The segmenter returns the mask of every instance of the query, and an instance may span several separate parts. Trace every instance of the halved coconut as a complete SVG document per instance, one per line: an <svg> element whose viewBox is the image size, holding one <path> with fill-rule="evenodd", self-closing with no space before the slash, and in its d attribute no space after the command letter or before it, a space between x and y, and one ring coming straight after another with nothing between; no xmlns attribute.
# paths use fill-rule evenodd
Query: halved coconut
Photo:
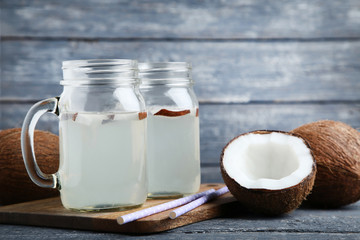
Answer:
<svg viewBox="0 0 360 240"><path fill-rule="evenodd" d="M310 149L306 142L301 138L291 133L275 131L255 131L240 135L229 142L223 150L221 157L221 170L224 181L230 191L237 199L242 204L257 212L272 215L280 214L292 211L298 207L310 192L314 184L316 169L316 165Z"/></svg>

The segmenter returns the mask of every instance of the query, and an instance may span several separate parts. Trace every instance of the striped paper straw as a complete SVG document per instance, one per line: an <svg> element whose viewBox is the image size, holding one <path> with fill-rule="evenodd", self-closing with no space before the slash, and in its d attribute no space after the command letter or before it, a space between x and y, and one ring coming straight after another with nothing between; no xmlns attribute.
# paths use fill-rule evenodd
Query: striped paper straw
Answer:
<svg viewBox="0 0 360 240"><path fill-rule="evenodd" d="M216 191L203 196L181 207L170 212L169 217L172 219L174 219L186 213L203 204L215 198L228 192L229 191L227 187L224 187Z"/></svg>
<svg viewBox="0 0 360 240"><path fill-rule="evenodd" d="M175 200L161 204L159 205L144 209L128 214L118 217L117 220L118 224L123 224L134 221L141 218L161 212L180 206L195 200L203 196L205 196L214 192L215 192L214 188L206 191L188 196Z"/></svg>

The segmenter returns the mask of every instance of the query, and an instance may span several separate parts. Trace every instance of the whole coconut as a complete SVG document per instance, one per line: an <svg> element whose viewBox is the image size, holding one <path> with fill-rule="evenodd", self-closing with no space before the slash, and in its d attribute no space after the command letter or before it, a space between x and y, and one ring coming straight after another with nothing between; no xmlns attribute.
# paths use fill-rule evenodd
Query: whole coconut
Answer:
<svg viewBox="0 0 360 240"><path fill-rule="evenodd" d="M58 190L41 188L36 185L31 180L26 171L22 156L20 139L21 129L17 128L18 129L9 129L0 131L0 204L3 205L16 203L40 199L59 195ZM48 132L36 130L34 135L35 143L35 151L38 164L42 171L46 173L54 173L57 171L59 162L59 143L58 136Z"/></svg>
<svg viewBox="0 0 360 240"><path fill-rule="evenodd" d="M356 130L345 123L327 120L324 120L303 125L293 130L292 132L302 137L310 144L317 166L317 171L315 183L312 192L307 198L309 204L319 207L332 208L338 207L356 202L360 199L360 133Z"/></svg>

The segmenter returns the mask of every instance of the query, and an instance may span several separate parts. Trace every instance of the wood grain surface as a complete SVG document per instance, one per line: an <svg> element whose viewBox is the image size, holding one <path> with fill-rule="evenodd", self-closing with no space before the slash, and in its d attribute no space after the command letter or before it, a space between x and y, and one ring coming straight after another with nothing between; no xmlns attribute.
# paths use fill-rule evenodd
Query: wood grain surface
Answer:
<svg viewBox="0 0 360 240"><path fill-rule="evenodd" d="M200 101L202 182L222 182L218 161L223 146L233 137L243 132L258 129L290 130L304 123L324 119L340 120L360 130L360 2L356 0L333 1L313 0L280 0L276 1L256 0L214 1L116 0L61 0L1 0L0 6L0 129L20 127L26 112L35 101L61 94L61 61L66 60L92 58L134 58L143 61L191 61L193 65L193 76L196 82L195 91ZM360 204L356 203L342 209L325 211L302 208L288 215L273 219L264 218L246 212L233 218L222 218L198 223L171 230L166 233L146 236L141 239L237 239L241 238L266 239L360 239ZM96 239L139 238L124 235L7 225L0 225L0 239ZM57 133L57 118L46 114L36 127Z"/></svg>
<svg viewBox="0 0 360 240"><path fill-rule="evenodd" d="M270 218L255 214L240 208L234 211L235 215L195 223L167 231L163 233L144 236L132 236L115 233L115 234L90 231L73 230L52 228L42 228L29 226L9 225L0 224L0 235L4 239L69 239L124 239L184 239L184 240L197 239L298 239L359 239L360 235L360 202L337 209L322 210L309 208L304 206L290 213L280 217Z"/></svg>
<svg viewBox="0 0 360 240"><path fill-rule="evenodd" d="M11 41L7 40L2 42L2 55L3 61L0 67L2 72L0 100L40 99L60 95L62 88L59 83L62 78L61 62L65 60L78 59L105 58L133 58L142 61L191 61L193 66L194 89L200 102L225 103L240 103L258 101L278 102L291 101L360 101L360 82L358 77L360 73L360 41L298 42L220 42L172 41L168 42L154 41L89 42L77 41Z"/></svg>
<svg viewBox="0 0 360 240"><path fill-rule="evenodd" d="M0 223L29 225L66 228L87 230L109 232L134 233L139 234L160 232L197 222L217 217L224 216L236 208L237 203L234 197L229 192L175 219L170 219L169 214L171 210L169 210L146 217L133 222L121 225L117 224L117 218L123 215L143 209L158 205L172 200L160 200L148 199L141 208L124 211L84 212L73 211L65 209L62 205L59 197L22 203L0 207ZM223 184L202 184L200 190L201 192L212 188L217 189L223 187Z"/></svg>
<svg viewBox="0 0 360 240"><path fill-rule="evenodd" d="M84 1L80 0L51 1L45 0L22 1L16 0L2 0L0 6L2 10L2 30L6 36L62 37L67 38L135 38L214 38L218 39L237 38L310 38L359 37L359 15L360 5L358 0L332 1L310 0L280 0L276 1L256 0L225 1L217 0L194 1L190 0L169 2L164 0L146 1L129 1L109 0L105 1L91 0Z"/></svg>
<svg viewBox="0 0 360 240"><path fill-rule="evenodd" d="M344 122L360 130L360 103L331 103L275 104L264 104L200 104L200 120L201 162L203 167L208 166L212 166L218 168L219 159L222 149L232 138L245 132L263 129L289 131L301 125L306 123L323 119L330 119ZM23 120L31 104L26 104L0 103L0 107L2 111L0 118L0 128L16 127L21 126ZM51 114L46 114L40 121L38 125L39 129L58 133L58 118ZM203 176L205 181L208 182L215 177L210 175L208 177ZM222 178L218 174L215 182L221 182Z"/></svg>

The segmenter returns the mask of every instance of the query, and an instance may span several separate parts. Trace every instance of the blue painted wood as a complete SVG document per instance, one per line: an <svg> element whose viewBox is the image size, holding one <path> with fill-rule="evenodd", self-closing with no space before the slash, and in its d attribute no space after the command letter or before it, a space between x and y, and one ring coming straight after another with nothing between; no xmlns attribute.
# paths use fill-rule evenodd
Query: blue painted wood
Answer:
<svg viewBox="0 0 360 240"><path fill-rule="evenodd" d="M343 121L360 130L360 2L356 0L332 1L310 0L288 0L268 1L264 0L210 1L177 1L81 0L34 0L30 1L14 0L0 0L1 55L0 60L0 129L20 127L27 111L33 101L61 94L61 60L100 58L133 58L142 61L192 61L194 68L195 90L200 100L202 182L223 182L218 165L221 150L230 139L241 133L258 129L290 130L302 124L321 119L329 119ZM280 218L266 218L244 211L231 218L221 218L194 224L158 235L142 236L141 239L235 239L244 238L277 239L360 239L360 202L341 209L326 211L302 208ZM139 238L135 236L19 226L0 225L0 239L70 239ZM57 118L48 114L37 124L40 129L57 132Z"/></svg>
<svg viewBox="0 0 360 240"><path fill-rule="evenodd" d="M245 132L262 129L278 130L289 131L303 124L323 119L328 119L345 122L351 126L360 130L360 103L352 104L243 104L200 104L200 130L201 152L201 160L202 164L209 164L217 166L222 149L231 139L240 134ZM31 104L9 104L0 103L0 129L20 127L24 118ZM36 126L40 129L58 133L58 122L56 116L47 113Z"/></svg>
<svg viewBox="0 0 360 240"><path fill-rule="evenodd" d="M40 99L57 95L61 93L62 89L58 82L62 79L61 65L62 60L98 58L131 58L143 61L190 61L193 65L193 77L196 81L195 90L200 101L205 102L217 102L226 103L231 102L268 101L310 101L345 100L356 101L360 100L360 41L298 42L190 42L133 41L115 42L41 41L2 41L2 61L0 67L2 72L0 82L2 90L0 94L0 99Z"/></svg>
<svg viewBox="0 0 360 240"><path fill-rule="evenodd" d="M220 154L224 146L233 138L242 133L261 129L289 131L303 124L323 119L327 119L344 122L357 129L360 130L360 103L356 104L286 104L282 105L272 104L227 105L200 105L200 112L201 146L201 157L202 163L209 163L216 164L219 162Z"/></svg>
<svg viewBox="0 0 360 240"><path fill-rule="evenodd" d="M274 218L266 217L254 214L241 207L234 209L234 215L226 218L220 218L196 223L179 228L171 230L161 234L155 234L144 236L132 236L117 234L84 231L34 227L26 226L0 225L0 238L7 239L48 239L67 239L71 238L82 239L117 239L121 237L121 239L240 239L299 239L359 239L360 233L358 226L360 225L360 202L339 209L325 210L310 209L302 207L288 214Z"/></svg>
<svg viewBox="0 0 360 240"><path fill-rule="evenodd" d="M44 228L24 226L4 225L0 225L1 237L8 240L26 239L31 240L35 238L38 240L59 239L97 240L108 239L142 239L146 240L179 239L187 240L200 239L222 239L226 240L251 239L268 239L272 240L285 239L312 239L327 240L350 239L358 240L360 236L359 232L343 232L337 233L323 232L320 227L318 231L308 232L304 232L294 229L292 231L282 231L281 228L274 231L268 231L260 226L256 220L251 223L258 227L259 231L252 231L242 228L238 228L244 223L243 219L214 219L180 228L176 230L163 233L143 236L133 236L117 234L80 231L49 228ZM281 220L273 220L274 229ZM224 227L214 229L211 227L221 226L224 222L227 223ZM316 222L317 226L320 226L324 223ZM294 221L296 227L297 222Z"/></svg>
<svg viewBox="0 0 360 240"><path fill-rule="evenodd" d="M1 17L2 35L7 36L14 36L59 37L72 38L76 37L97 38L193 38L201 39L208 38L224 39L235 38L333 38L360 37L359 19L360 3L356 0L334 1L308 0L280 0L276 1L256 0L251 1L245 0L229 1L213 0L195 1L190 0L176 1L157 0L153 1L89 0L85 2L81 0L66 0L62 1L50 0L34 0L30 1L2 0L0 4L2 10Z"/></svg>

